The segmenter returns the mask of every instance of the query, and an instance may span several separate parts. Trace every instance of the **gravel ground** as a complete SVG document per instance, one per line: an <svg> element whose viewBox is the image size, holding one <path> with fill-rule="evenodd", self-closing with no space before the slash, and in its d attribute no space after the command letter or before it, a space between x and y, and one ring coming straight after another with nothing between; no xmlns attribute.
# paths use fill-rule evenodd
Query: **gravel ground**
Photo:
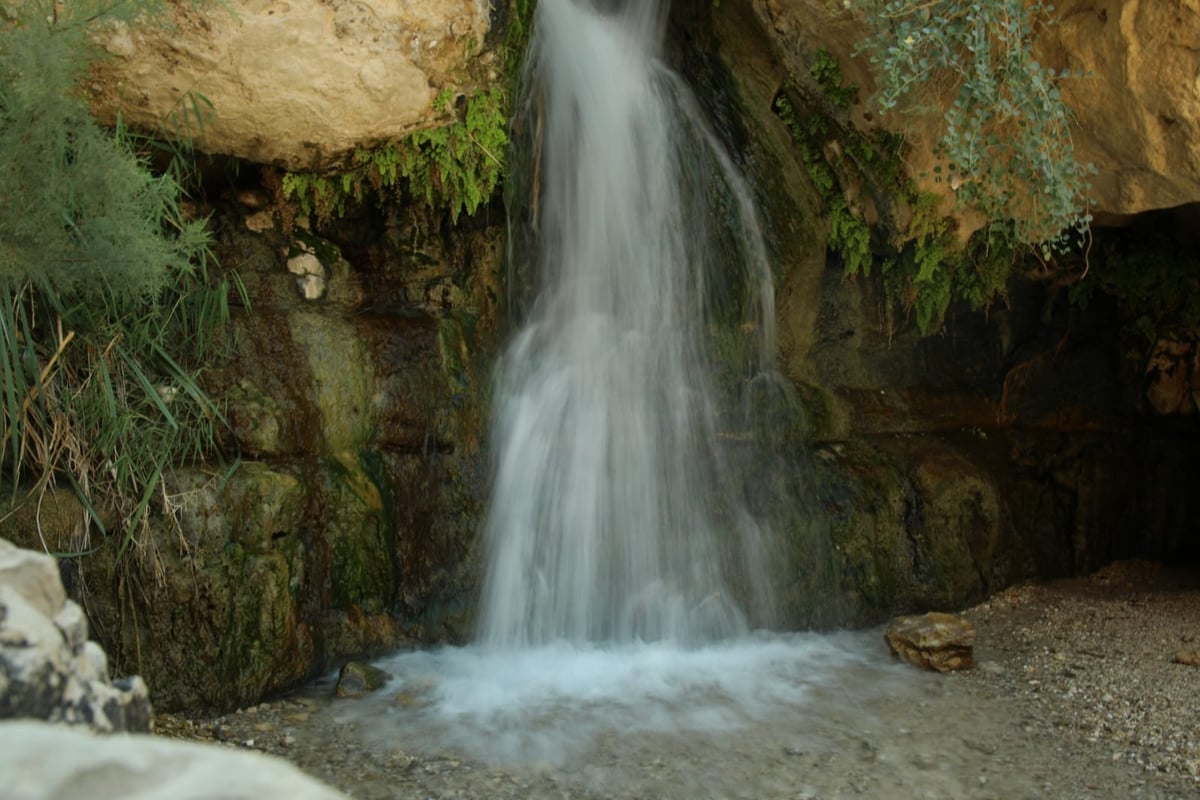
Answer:
<svg viewBox="0 0 1200 800"><path fill-rule="evenodd" d="M284 758L356 798L781 798L819 800L841 798L1027 800L1048 798L1177 800L1200 797L1200 668L1174 660L1200 648L1200 572L1126 561L1090 577L1008 590L964 613L977 626L976 669L947 675L924 673L891 660L877 631L852 639L857 655L809 685L801 702L780 702L734 724L692 725L680 730L600 726L554 757L464 744L441 731L396 722L418 713L422 700L409 691L390 692L382 702L333 701L327 684L216 719L201 720L159 715L159 734L212 741L224 746L255 748ZM568 716L550 735L571 734L576 716ZM499 725L487 735L499 743L507 733Z"/></svg>

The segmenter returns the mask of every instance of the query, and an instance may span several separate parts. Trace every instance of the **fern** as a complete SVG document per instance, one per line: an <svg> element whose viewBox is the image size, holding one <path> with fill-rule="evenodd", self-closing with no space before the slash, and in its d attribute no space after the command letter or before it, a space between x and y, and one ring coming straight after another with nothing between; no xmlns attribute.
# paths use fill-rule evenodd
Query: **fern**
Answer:
<svg viewBox="0 0 1200 800"><path fill-rule="evenodd" d="M499 88L475 92L463 102L463 111L443 127L415 132L402 140L371 149L360 149L353 155L351 168L337 178L307 173L288 173L282 179L283 196L294 201L303 213L315 214L322 223L343 216L349 200L361 201L368 188L378 193L397 187L405 188L410 196L431 208L445 210L455 223L463 212L472 214L491 197L504 175L504 158L508 146L506 93ZM453 108L455 94L444 89L434 100L434 110L445 111Z"/></svg>

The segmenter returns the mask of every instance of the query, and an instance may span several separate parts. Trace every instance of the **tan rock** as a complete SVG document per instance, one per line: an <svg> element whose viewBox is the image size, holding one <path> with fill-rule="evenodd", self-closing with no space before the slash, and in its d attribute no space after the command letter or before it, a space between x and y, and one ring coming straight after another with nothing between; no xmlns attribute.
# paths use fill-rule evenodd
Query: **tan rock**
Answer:
<svg viewBox="0 0 1200 800"><path fill-rule="evenodd" d="M173 4L169 24L113 28L102 41L112 58L97 67L89 85L99 117L110 122L119 113L126 122L173 138L190 137L205 152L233 155L294 170L311 170L334 164L358 148L436 123L432 102L440 88L461 82L468 66L477 58L488 27L489 4L483 0L372 0L368 2L247 0L234 4Z"/></svg>
<svg viewBox="0 0 1200 800"><path fill-rule="evenodd" d="M975 636L974 626L962 616L938 612L932 612L924 615L897 617L889 626L885 634L885 638L892 653L912 664L921 668L943 672L971 668L974 664L973 648Z"/></svg>
<svg viewBox="0 0 1200 800"><path fill-rule="evenodd" d="M1163 338L1156 343L1148 359L1145 374L1146 387L1145 394L1150 407L1159 415L1185 414L1194 411L1192 398L1194 378L1190 371L1195 360L1194 343L1176 338Z"/></svg>
<svg viewBox="0 0 1200 800"><path fill-rule="evenodd" d="M0 774L5 776L4 797L14 800L46 800L69 797L136 798L140 800L256 800L260 798L287 798L291 800L344 800L346 796L316 781L285 761L259 753L169 739L157 736L96 737L72 728L28 721L0 721Z"/></svg>
<svg viewBox="0 0 1200 800"><path fill-rule="evenodd" d="M1063 98L1076 117L1075 147L1081 160L1095 163L1101 172L1093 178L1092 195L1100 212L1123 214L1170 207L1200 199L1200 53L1195 46L1200 37L1200 6L1193 0L1066 0L1055 3L1055 15L1062 23L1042 31L1038 42L1038 59L1047 66L1081 72L1088 76L1063 82Z"/></svg>
<svg viewBox="0 0 1200 800"><path fill-rule="evenodd" d="M1124 215L1200 201L1200 47L1200 5L1194 0L1056 0L1054 15L1059 24L1039 27L1034 52L1043 66L1085 74L1062 82L1063 98L1074 114L1073 142L1077 158L1098 168L1090 189L1091 209L1096 215ZM860 102L850 110L852 122L865 131L883 126L903 134L913 146L904 164L919 188L947 198L946 209L953 207L953 190L948 182L935 182L933 151L941 133L941 118L895 113L879 118L868 102L877 87L866 52L855 57L854 48L868 35L860 16L829 0L753 0L763 26L775 38L792 74L803 74L813 53L824 48L836 57L847 82L860 86ZM983 221L960 208L960 233L969 233Z"/></svg>
<svg viewBox="0 0 1200 800"><path fill-rule="evenodd" d="M1176 663L1194 667L1200 667L1200 649L1194 650L1182 650L1177 653L1173 660Z"/></svg>

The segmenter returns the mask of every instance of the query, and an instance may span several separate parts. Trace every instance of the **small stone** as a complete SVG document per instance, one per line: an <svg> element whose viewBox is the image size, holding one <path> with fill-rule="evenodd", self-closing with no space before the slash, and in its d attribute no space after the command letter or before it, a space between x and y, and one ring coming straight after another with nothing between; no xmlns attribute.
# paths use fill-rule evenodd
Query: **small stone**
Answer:
<svg viewBox="0 0 1200 800"><path fill-rule="evenodd" d="M298 276L308 275L323 276L325 273L325 268L318 257L314 254L307 252L303 252L288 259L287 264L288 271Z"/></svg>
<svg viewBox="0 0 1200 800"><path fill-rule="evenodd" d="M236 192L235 199L239 204L251 209L261 209L267 206L269 199L264 192L256 190L247 189Z"/></svg>
<svg viewBox="0 0 1200 800"><path fill-rule="evenodd" d="M340 698L358 697L377 690L386 684L391 677L386 671L362 662L349 662L341 669L335 691L335 695Z"/></svg>
<svg viewBox="0 0 1200 800"><path fill-rule="evenodd" d="M302 297L307 300L318 300L324 295L326 287L326 281L323 276L315 275L303 275L297 278L297 285Z"/></svg>
<svg viewBox="0 0 1200 800"><path fill-rule="evenodd" d="M912 664L921 668L943 672L971 668L974 664L973 648L975 633L973 625L962 616L938 612L932 612L925 615L898 617L890 624L885 634L885 638L892 653Z"/></svg>
<svg viewBox="0 0 1200 800"><path fill-rule="evenodd" d="M1174 663L1195 667L1200 667L1200 649L1194 650L1181 650L1177 652L1173 659Z"/></svg>
<svg viewBox="0 0 1200 800"><path fill-rule="evenodd" d="M256 212L245 217L244 222L247 229L256 233L272 230L275 225L274 215L272 211L268 209L264 209Z"/></svg>

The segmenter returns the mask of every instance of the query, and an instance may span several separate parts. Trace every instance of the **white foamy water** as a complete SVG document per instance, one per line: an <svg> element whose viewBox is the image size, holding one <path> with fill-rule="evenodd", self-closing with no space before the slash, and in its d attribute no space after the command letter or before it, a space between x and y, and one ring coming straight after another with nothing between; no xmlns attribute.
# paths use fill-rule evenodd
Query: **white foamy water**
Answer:
<svg viewBox="0 0 1200 800"><path fill-rule="evenodd" d="M785 718L803 720L848 697L855 702L913 683L911 677L887 658L878 632L867 634L760 636L684 650L670 643L583 646L564 643L517 650L495 650L476 646L405 653L374 663L394 676L384 689L368 697L336 704L332 710L339 719L359 723L366 738L419 752L457 752L486 763L562 765L586 760L593 746L607 738L646 734L681 735L699 731L707 735L733 735L758 723Z"/></svg>
<svg viewBox="0 0 1200 800"><path fill-rule="evenodd" d="M623 643L666 640L688 646L738 636L770 619L770 590L763 579L763 533L743 509L725 468L712 386L713 355L707 342L718 324L758 336L758 369L770 369L773 291L757 222L743 181L705 124L685 84L658 59L665 7L652 1L541 0L537 8L520 121L532 159L525 208L534 241L529 255L538 295L499 366L493 424L496 479L486 527L488 566L481 606L480 641L499 647L541 646L561 641ZM746 297L738 319L728 320L733 296Z"/></svg>

